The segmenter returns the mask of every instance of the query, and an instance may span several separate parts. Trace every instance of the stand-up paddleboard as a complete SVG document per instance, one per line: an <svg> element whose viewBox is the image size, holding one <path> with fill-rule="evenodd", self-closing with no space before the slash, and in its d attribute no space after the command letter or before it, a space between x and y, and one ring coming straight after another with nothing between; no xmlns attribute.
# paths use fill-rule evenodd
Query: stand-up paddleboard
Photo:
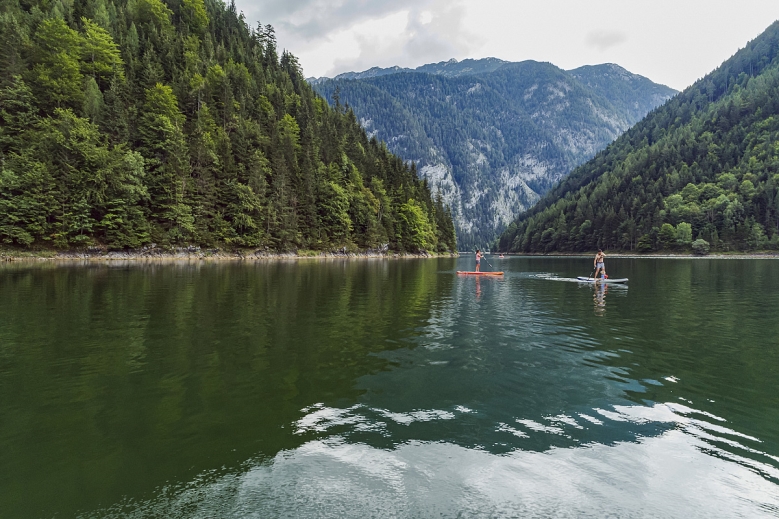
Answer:
<svg viewBox="0 0 779 519"><path fill-rule="evenodd" d="M605 279L599 278L597 279L589 277L577 277L577 280L581 282L595 283L610 284L623 284L628 282L628 278L609 278Z"/></svg>
<svg viewBox="0 0 779 519"><path fill-rule="evenodd" d="M465 271L457 271L458 276L459 275L465 275L488 276L500 276L504 275L504 272L487 272Z"/></svg>

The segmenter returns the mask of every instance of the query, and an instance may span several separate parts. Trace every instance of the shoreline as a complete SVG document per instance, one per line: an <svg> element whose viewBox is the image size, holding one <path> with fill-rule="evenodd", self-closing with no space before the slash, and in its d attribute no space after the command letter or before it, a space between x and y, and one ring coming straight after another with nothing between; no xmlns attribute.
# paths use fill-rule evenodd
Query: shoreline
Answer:
<svg viewBox="0 0 779 519"><path fill-rule="evenodd" d="M606 254L606 258L639 259L643 258L664 259L779 259L779 251L759 251L757 252L738 252L716 253L704 255L697 255L690 253L625 253L615 252ZM572 258L591 258L597 253L594 251L591 253L557 253L543 254L539 253L535 254L529 253L503 253L507 257L538 257L561 258L565 257ZM490 254L490 256L496 256L496 254Z"/></svg>
<svg viewBox="0 0 779 519"><path fill-rule="evenodd" d="M324 251L301 250L294 252L281 252L262 250L234 250L187 248L164 249L155 247L129 251L83 250L58 251L54 250L38 250L0 249L0 263L7 262L36 261L51 262L84 261L91 262L132 261L248 261L271 260L301 260L305 259L320 260L347 259L428 259L444 257L458 257L472 254L468 252L444 253L422 252L414 253L373 250L361 251L348 251L344 250ZM634 253L616 252L607 254L607 258L636 259L648 258L659 259L779 259L779 251L761 251L757 252L737 252L717 253L700 256L689 253ZM591 258L596 252L589 253L504 253L505 257L546 258ZM499 254L491 253L487 255L496 259Z"/></svg>
<svg viewBox="0 0 779 519"><path fill-rule="evenodd" d="M377 250L359 251L336 250L332 251L316 251L304 250L293 252L279 252L263 250L238 250L202 249L195 247L166 249L154 248L124 251L108 251L99 249L75 251L37 250L29 251L13 249L0 249L0 262L70 262L75 261L98 262L132 261L239 261L282 260L301 260L305 259L320 260L347 259L428 259L442 257L457 257L460 253L435 253L424 251L416 253L403 253Z"/></svg>

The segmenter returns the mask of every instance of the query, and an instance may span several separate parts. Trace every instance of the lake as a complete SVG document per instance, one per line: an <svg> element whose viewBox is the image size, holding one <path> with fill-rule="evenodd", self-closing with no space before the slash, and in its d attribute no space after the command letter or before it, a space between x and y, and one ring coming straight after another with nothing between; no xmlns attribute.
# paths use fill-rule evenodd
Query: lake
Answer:
<svg viewBox="0 0 779 519"><path fill-rule="evenodd" d="M630 278L627 286L593 287L567 279L592 272L591 258L486 258L506 276L490 280L456 276L456 270L473 270L473 256L424 260L318 260L202 263L11 263L0 267L0 516L9 518L534 517L755 517L779 517L779 261L752 259L608 259L609 275Z"/></svg>

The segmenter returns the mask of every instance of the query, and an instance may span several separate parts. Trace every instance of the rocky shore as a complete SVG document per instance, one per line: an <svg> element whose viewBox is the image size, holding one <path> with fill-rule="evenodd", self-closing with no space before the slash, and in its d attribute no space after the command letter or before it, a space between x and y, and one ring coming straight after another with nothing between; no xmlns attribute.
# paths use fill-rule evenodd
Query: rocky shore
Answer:
<svg viewBox="0 0 779 519"><path fill-rule="evenodd" d="M631 259L646 258L673 259L779 259L779 251L730 252L724 253L715 252L704 255L698 255L691 253L643 253L613 252L605 251L608 258L627 258ZM589 253L565 253L531 254L503 253L508 257L584 257L591 258L595 256L596 251Z"/></svg>
<svg viewBox="0 0 779 519"><path fill-rule="evenodd" d="M100 261L157 260L171 260L175 261L186 260L229 260L298 259L347 259L374 258L379 259L451 257L458 253L436 253L425 251L414 253L399 253L385 249L351 250L344 248L327 251L302 250L281 252L264 249L240 249L228 250L216 248L203 248L192 246L188 247L168 248L150 246L133 250L111 251L100 248L91 248L65 251L47 250L0 249L0 261L22 261L26 260L41 261L76 260Z"/></svg>

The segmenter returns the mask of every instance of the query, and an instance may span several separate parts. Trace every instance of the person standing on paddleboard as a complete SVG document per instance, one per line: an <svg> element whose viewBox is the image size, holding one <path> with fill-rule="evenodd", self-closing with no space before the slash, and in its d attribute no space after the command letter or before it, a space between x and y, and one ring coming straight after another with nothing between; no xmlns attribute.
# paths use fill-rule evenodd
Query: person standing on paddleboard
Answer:
<svg viewBox="0 0 779 519"><path fill-rule="evenodd" d="M595 257L594 262L594 266L595 270L594 279L598 279L598 274L601 273L604 280L607 278L604 262L605 264L605 255L602 249L599 250Z"/></svg>
<svg viewBox="0 0 779 519"><path fill-rule="evenodd" d="M479 249L477 249L476 252L476 264L475 271L478 272L480 271L480 263L482 256L482 255Z"/></svg>

